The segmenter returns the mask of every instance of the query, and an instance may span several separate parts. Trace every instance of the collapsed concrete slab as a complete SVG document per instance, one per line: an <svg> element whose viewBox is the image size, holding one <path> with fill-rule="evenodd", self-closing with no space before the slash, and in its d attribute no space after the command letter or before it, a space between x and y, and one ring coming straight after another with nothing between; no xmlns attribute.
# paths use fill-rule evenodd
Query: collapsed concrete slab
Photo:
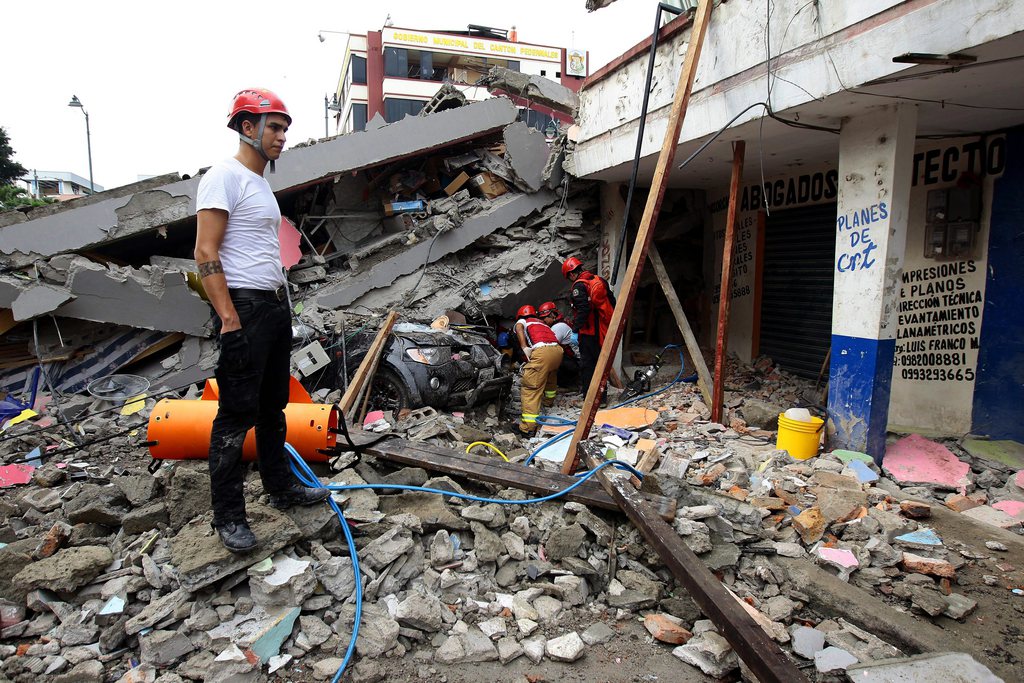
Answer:
<svg viewBox="0 0 1024 683"><path fill-rule="evenodd" d="M400 276L407 275L450 254L468 246L477 240L507 226L556 201L557 197L552 192L544 191L534 194L512 196L507 200L496 201L490 211L467 219L462 225L428 240L424 240L392 257L374 265L366 271L356 273L335 284L325 287L315 297L317 304L326 308L345 307L372 290L389 286ZM465 111L468 107L440 113L440 116Z"/></svg>
<svg viewBox="0 0 1024 683"><path fill-rule="evenodd" d="M39 259L70 251L80 250L156 228L188 217L194 213L194 201L199 178L191 178L127 196L109 198L23 222L0 228L0 264L12 268L25 266Z"/></svg>
<svg viewBox="0 0 1024 683"><path fill-rule="evenodd" d="M550 151L545 136L535 129L522 122L517 122L505 128L503 135L506 146L506 159L523 189L529 192L535 192L541 189L543 181L542 176L548 161Z"/></svg>
<svg viewBox="0 0 1024 683"><path fill-rule="evenodd" d="M517 119L518 111L515 105L507 98L494 98L422 117L409 117L376 130L340 136L327 141L286 151L277 164L277 172L267 178L275 192L298 187L341 173L355 171L420 155L428 151L457 144L499 131Z"/></svg>
<svg viewBox="0 0 1024 683"><path fill-rule="evenodd" d="M65 289L45 284L36 284L25 289L15 298L11 304L14 320L19 322L52 312L75 297Z"/></svg>
<svg viewBox="0 0 1024 683"><path fill-rule="evenodd" d="M182 332L195 336L208 337L212 331L206 326L211 318L211 307L190 288L184 275L176 272L168 272L147 266L142 269L120 268L111 270L81 257L73 261L68 271L67 289L75 296L74 300L59 307L53 312L62 316L170 332Z"/></svg>
<svg viewBox="0 0 1024 683"><path fill-rule="evenodd" d="M575 92L546 77L530 75L502 67L494 67L479 81L480 85L486 86L492 91L499 90L528 100L532 103L538 104L575 117L579 107L579 97Z"/></svg>
<svg viewBox="0 0 1024 683"><path fill-rule="evenodd" d="M275 194L296 189L335 175L356 171L416 156L430 150L457 144L499 131L517 119L518 109L508 98L495 98L422 117L411 117L375 130L340 136L316 144L288 149L277 163L277 172L267 178ZM172 224L194 216L199 176L123 196L95 200L91 203L0 228L0 265L10 268L26 266L39 259L66 252L86 249Z"/></svg>

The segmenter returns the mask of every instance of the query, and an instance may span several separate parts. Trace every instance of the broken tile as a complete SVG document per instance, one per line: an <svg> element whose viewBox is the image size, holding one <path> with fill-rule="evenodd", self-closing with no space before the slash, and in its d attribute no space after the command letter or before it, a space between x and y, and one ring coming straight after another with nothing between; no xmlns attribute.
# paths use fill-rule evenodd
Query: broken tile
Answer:
<svg viewBox="0 0 1024 683"><path fill-rule="evenodd" d="M882 465L883 470L902 485L927 484L951 490L960 489L968 483L967 476L971 467L966 463L961 461L943 445L914 434L901 439L887 448Z"/></svg>

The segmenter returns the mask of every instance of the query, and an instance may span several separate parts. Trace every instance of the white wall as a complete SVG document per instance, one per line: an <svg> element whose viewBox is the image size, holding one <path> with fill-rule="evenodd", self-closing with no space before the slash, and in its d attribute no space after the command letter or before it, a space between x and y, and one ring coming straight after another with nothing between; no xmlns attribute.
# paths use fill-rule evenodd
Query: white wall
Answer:
<svg viewBox="0 0 1024 683"><path fill-rule="evenodd" d="M779 112L906 69L906 65L891 62L893 56L905 52L953 53L1024 30L1024 2L1009 0L906 0L819 0L810 4L804 0L775 0L770 27L773 72L786 80L773 80L772 105ZM765 34L766 17L764 0L731 0L715 7L696 73L694 88L680 138L682 142L701 138L719 129L746 106L766 99ZM637 122L641 105L647 62L646 53L581 93L581 141L573 155L578 174L588 176L632 160L635 150ZM658 48L642 155L657 154L665 135L668 115L685 54L689 31ZM758 118L762 112L755 108L739 119L736 125Z"/></svg>
<svg viewBox="0 0 1024 683"><path fill-rule="evenodd" d="M906 249L897 315L896 365L893 374L889 418L889 430L918 431L940 435L958 436L970 432L974 389L985 292L989 229L993 184L1005 165L1005 139L999 135L980 144L979 138L958 138L939 141L922 141L917 147L915 184L912 189ZM965 260L938 260L924 257L926 202L929 190L953 187L969 178L965 175L974 161L974 173L981 175L983 146L988 169L982 180L982 213L973 258Z"/></svg>

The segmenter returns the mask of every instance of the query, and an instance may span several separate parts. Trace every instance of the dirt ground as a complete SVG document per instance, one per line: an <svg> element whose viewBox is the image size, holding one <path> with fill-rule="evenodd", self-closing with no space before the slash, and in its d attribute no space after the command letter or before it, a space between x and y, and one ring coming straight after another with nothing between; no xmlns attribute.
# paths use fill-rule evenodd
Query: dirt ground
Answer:
<svg viewBox="0 0 1024 683"><path fill-rule="evenodd" d="M962 623L943 616L930 621L950 634L949 651L969 652L1007 682L1024 681L1024 595L1013 594L1010 588L1024 588L1024 538L976 523L952 511L937 510L930 520L922 520L934 528L947 547L982 556L977 559L968 559L965 565L957 570L957 581L952 589L977 601L979 608ZM989 550L984 544L991 539L1001 542L1009 548L1006 552ZM985 575L997 577L997 586L987 586L984 580Z"/></svg>

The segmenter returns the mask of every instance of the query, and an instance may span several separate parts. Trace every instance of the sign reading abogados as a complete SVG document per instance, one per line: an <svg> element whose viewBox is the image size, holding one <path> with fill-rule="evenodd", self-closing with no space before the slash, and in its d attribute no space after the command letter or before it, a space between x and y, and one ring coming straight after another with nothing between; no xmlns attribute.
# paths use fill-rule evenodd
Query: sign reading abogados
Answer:
<svg viewBox="0 0 1024 683"><path fill-rule="evenodd" d="M383 45L398 45L426 50L449 51L493 56L516 60L528 60L561 63L561 54L559 49L544 46L488 40L476 37L452 35L396 29L385 29L382 34Z"/></svg>

